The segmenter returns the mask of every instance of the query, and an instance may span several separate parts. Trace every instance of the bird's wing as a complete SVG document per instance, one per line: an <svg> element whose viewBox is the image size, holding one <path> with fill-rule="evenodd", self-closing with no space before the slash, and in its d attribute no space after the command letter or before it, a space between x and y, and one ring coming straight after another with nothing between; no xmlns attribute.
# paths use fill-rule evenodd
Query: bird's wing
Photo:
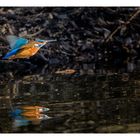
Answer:
<svg viewBox="0 0 140 140"><path fill-rule="evenodd" d="M21 48L17 48L15 49L14 49L7 53L2 59L8 59L12 56L16 54L20 49Z"/></svg>
<svg viewBox="0 0 140 140"><path fill-rule="evenodd" d="M19 48L24 45L28 43L28 40L24 38L20 38L14 35L9 35L6 37L8 42L9 42L11 50L12 49Z"/></svg>
<svg viewBox="0 0 140 140"><path fill-rule="evenodd" d="M26 50L28 48L17 48L13 49L5 55L2 59L8 59L13 56L21 52L22 51Z"/></svg>
<svg viewBox="0 0 140 140"><path fill-rule="evenodd" d="M33 41L30 41L29 44L24 45L20 47L16 48L13 49L4 56L3 59L8 59L12 56L18 54L16 53L20 53L20 52L28 49L34 47L34 44L37 42Z"/></svg>

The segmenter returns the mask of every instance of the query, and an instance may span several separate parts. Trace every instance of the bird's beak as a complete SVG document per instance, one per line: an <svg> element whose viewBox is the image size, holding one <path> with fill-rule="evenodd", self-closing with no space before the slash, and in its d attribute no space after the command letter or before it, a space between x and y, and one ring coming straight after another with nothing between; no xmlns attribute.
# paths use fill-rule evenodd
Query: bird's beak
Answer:
<svg viewBox="0 0 140 140"><path fill-rule="evenodd" d="M46 40L46 43L55 42L58 40Z"/></svg>

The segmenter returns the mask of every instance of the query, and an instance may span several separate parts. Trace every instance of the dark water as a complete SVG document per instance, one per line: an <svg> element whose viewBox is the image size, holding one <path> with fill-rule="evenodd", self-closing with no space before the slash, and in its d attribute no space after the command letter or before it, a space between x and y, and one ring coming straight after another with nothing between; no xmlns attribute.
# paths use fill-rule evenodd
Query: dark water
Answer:
<svg viewBox="0 0 140 140"><path fill-rule="evenodd" d="M78 75L78 74L70 76L68 75L44 74L34 74L26 75L19 77L10 77L10 72L7 81L2 81L0 84L0 131L3 132L14 133L12 132L29 133L49 133L62 132L66 133L73 132L77 133L82 132L88 133L111 132L140 132L140 67L140 63L135 64L129 63L126 68L114 69L115 68L109 69L100 68L86 74L82 75ZM48 110L40 113L33 108L37 107L35 106L44 107L50 110ZM25 109L26 106L29 109Z"/></svg>

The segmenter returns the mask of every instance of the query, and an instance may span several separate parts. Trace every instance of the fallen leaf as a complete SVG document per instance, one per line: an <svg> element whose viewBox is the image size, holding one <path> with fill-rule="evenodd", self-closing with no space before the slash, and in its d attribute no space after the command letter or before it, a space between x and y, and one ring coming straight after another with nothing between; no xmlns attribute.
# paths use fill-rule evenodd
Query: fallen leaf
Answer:
<svg viewBox="0 0 140 140"><path fill-rule="evenodd" d="M65 70L59 70L54 73L58 74L73 74L77 71L73 69L67 69Z"/></svg>

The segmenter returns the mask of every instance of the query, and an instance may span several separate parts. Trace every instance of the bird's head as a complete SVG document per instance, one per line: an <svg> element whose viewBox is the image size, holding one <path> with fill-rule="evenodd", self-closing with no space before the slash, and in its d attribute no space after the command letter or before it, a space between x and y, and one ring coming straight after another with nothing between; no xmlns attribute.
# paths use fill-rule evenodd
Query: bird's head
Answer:
<svg viewBox="0 0 140 140"><path fill-rule="evenodd" d="M56 42L56 40L46 40L36 39L35 41L38 43L34 45L37 47L41 47L40 48L44 46L46 44L52 42Z"/></svg>

